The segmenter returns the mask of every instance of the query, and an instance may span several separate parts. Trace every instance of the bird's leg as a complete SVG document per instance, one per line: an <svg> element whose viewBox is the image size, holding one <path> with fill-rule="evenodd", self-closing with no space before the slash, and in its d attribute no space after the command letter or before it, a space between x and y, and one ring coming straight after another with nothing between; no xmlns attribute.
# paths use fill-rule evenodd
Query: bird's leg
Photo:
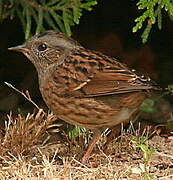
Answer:
<svg viewBox="0 0 173 180"><path fill-rule="evenodd" d="M101 131L99 129L95 129L94 131L94 135L91 142L90 143L85 154L84 155L82 159L82 163L86 163L94 147L96 143L99 139L101 135Z"/></svg>

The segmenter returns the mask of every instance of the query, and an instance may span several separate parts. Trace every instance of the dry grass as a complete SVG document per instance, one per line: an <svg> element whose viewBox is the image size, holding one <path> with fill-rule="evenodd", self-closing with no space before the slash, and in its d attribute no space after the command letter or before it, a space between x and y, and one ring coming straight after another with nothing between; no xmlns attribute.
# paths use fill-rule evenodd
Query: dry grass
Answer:
<svg viewBox="0 0 173 180"><path fill-rule="evenodd" d="M127 152L123 150L115 155L108 156L101 152L97 152L97 154L93 154L88 164L84 165L72 157L61 157L61 164L56 161L57 152L58 151L54 152L54 156L50 158L51 154L43 153L40 149L35 156L31 158L26 160L25 156L11 156L11 159L3 159L3 163L0 168L0 179L4 180L7 179L29 179L33 180L37 179L56 180L74 180L72 179L78 180L82 179L85 180L106 179L110 180L115 179L119 180L132 179L138 180L143 179L139 168L142 163L141 154L137 151L133 149L130 153L128 148L126 148ZM171 179L172 177L171 171L168 166L164 170L159 170L154 163L158 163L157 161L153 162L153 167L151 167L151 172L155 175L155 179ZM157 157L164 158L165 154L159 155L155 153L153 160ZM164 161L168 163L169 158L165 158Z"/></svg>
<svg viewBox="0 0 173 180"><path fill-rule="evenodd" d="M51 113L47 114L41 109L35 114L28 114L25 118L24 116L19 114L17 117L13 117L12 115L8 115L8 120L5 124L5 129L1 131L0 150L0 156L4 156L9 153L15 156L20 155L27 155L31 152L35 145L37 145L45 142L45 135L47 134L47 130L53 123L57 118Z"/></svg>
<svg viewBox="0 0 173 180"><path fill-rule="evenodd" d="M135 131L135 135L132 135L132 132L126 133L123 130L121 136L111 144L109 145L108 149L109 155L105 154L102 149L102 146L105 141L105 136L103 135L101 139L97 144L97 147L90 158L88 164L81 164L80 160L85 149L88 136L84 132L82 138L78 138L72 139L66 138L65 141L47 143L50 137L51 139L51 135L48 131L49 128L61 126L58 124L54 124L56 117L50 113L46 114L43 110L39 109L37 113L29 114L25 117L20 114L16 117L9 115L6 124L5 129L1 130L0 151L0 179L5 180L9 179L16 180L38 180L42 179L51 180L94 180L98 179L103 180L111 180L113 179L118 180L133 179L137 180L144 179L173 179L173 155L172 151L173 141L166 141L160 137L147 141L147 146L142 147L151 147L157 150L152 154L148 161L150 163L146 163L144 159L144 153L137 147L141 144L139 130ZM137 144L132 143L132 139L136 139ZM147 178L148 175L154 175L151 178ZM147 132L141 136L147 136ZM143 176L144 172L147 176ZM83 146L79 146L82 144L83 139ZM143 171L146 167L146 172Z"/></svg>
<svg viewBox="0 0 173 180"><path fill-rule="evenodd" d="M21 179L36 180L42 179L51 180L68 180L73 179L78 180L82 179L85 180L106 179L110 180L115 179L119 180L132 179L138 180L143 179L147 179L142 176L143 172L141 168L144 163L143 154L131 140L135 138L139 139L140 137L138 133L134 136L131 134L122 134L118 141L114 141L109 147L109 155L106 155L102 150L102 143L105 137L103 136L101 140L97 145L97 152L93 152L87 165L81 164L79 160L83 153L83 149L79 148L76 144L67 146L64 142L47 144L44 140L48 137L44 134L48 134L47 130L52 124L56 118L51 114L45 114L41 109L35 114L29 114L25 117L19 115L16 117L9 116L9 121L4 132L1 137L0 154L0 179L3 180L10 179L17 180ZM167 144L161 138L150 142L152 147L158 148L158 141L163 145L161 149L162 153L154 153L150 159L151 163L148 165L149 173L154 174L153 179L169 179L173 178L173 161L172 163L173 154L164 151L164 146ZM171 149L173 144L168 143ZM80 142L74 141L76 143Z"/></svg>

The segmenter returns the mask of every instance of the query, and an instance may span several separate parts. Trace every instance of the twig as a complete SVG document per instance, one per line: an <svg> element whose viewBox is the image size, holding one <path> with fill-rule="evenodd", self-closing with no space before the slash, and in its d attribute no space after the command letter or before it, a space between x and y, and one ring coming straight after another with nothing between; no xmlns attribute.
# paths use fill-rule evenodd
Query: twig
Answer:
<svg viewBox="0 0 173 180"><path fill-rule="evenodd" d="M25 98L30 102L39 110L40 109L38 105L32 101L31 97L30 96L28 91L26 91L26 94L23 92L19 90L9 83L8 82L4 82L7 86L13 89L17 92L20 93L23 97L24 95L24 99Z"/></svg>

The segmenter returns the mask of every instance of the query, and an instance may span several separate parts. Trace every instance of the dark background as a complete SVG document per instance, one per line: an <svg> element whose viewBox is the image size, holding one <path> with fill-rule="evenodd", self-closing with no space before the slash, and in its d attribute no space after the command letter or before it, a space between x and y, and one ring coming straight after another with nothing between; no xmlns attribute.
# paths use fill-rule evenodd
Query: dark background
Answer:
<svg viewBox="0 0 173 180"><path fill-rule="evenodd" d="M147 44L142 44L141 36L142 30L136 33L132 33L132 28L134 25L134 19L139 16L141 12L137 8L134 0L125 0L121 1L111 0L99 0L97 6L95 6L91 12L84 12L79 25L75 26L73 29L73 37L87 48L100 51L108 55L117 57L121 61L151 77L153 79L162 87L167 87L168 84L173 84L173 55L172 51L173 47L173 24L167 15L163 13L163 20L162 29L160 32L155 24L154 25L148 40ZM11 110L15 113L21 112L23 113L32 112L34 106L12 89L8 87L4 84L5 81L9 82L17 88L24 91L29 90L31 96L34 102L35 102L41 107L47 108L46 107L43 102L40 94L38 88L37 76L33 65L21 54L8 51L6 48L24 43L24 34L19 19L16 18L12 20L8 19L0 24L0 104L0 112L1 118ZM172 104L172 98L170 95L169 100Z"/></svg>

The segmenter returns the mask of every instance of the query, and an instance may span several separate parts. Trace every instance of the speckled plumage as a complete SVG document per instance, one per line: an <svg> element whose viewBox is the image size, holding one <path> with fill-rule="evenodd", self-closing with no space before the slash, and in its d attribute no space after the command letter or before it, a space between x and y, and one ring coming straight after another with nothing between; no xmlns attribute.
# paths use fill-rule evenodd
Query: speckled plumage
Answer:
<svg viewBox="0 0 173 180"><path fill-rule="evenodd" d="M34 36L22 46L11 48L11 50L15 50L23 52L35 66L37 70L39 79L39 85L41 93L48 107L60 118L69 123L80 125L93 130L96 134L84 157L82 162L86 162L101 132L105 128L112 128L117 126L124 122L128 122L139 110L139 107L142 103L144 99L150 95L150 90L157 88L150 80L142 75L137 75L134 70L129 69L127 66L119 62L115 59L98 52L92 51L84 48L79 44L77 42L61 33L51 31L47 31L39 35Z"/></svg>

